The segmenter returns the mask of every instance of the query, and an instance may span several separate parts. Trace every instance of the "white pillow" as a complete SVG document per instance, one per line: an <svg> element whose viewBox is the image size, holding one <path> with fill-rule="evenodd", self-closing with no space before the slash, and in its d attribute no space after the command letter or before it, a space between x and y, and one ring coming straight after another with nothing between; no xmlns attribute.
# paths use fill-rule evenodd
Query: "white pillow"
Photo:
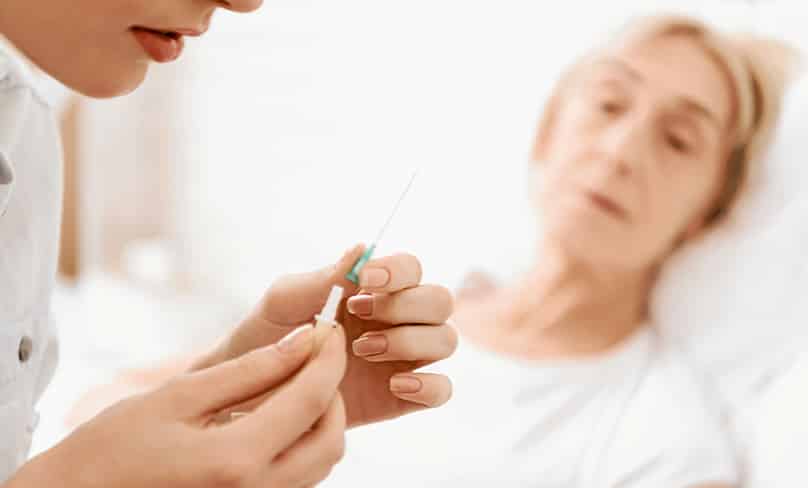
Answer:
<svg viewBox="0 0 808 488"><path fill-rule="evenodd" d="M743 195L730 218L730 225L743 227L742 232L746 232L766 225L772 216L783 210L788 203L808 194L808 185L806 181L808 174L808 73L804 73L790 87L784 98L783 111L770 148L762 161L758 164L750 167L749 179Z"/></svg>
<svg viewBox="0 0 808 488"><path fill-rule="evenodd" d="M757 168L752 168L748 184L729 217L700 241L691 243L674 256L663 271L651 300L651 313L665 336L680 346L715 380L714 384L737 411L753 407L754 399L805 347L808 328L808 309L801 306L808 289L808 146L808 76L803 76L787 91L782 117L770 150Z"/></svg>

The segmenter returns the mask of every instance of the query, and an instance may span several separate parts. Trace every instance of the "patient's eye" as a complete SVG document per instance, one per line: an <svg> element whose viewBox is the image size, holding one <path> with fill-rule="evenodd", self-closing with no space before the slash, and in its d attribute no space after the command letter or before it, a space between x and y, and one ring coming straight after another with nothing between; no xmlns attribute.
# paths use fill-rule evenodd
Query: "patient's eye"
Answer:
<svg viewBox="0 0 808 488"><path fill-rule="evenodd" d="M666 134L666 142L670 148L679 153L686 154L690 152L691 148L690 142L684 137L675 133L670 132Z"/></svg>
<svg viewBox="0 0 808 488"><path fill-rule="evenodd" d="M660 126L660 136L667 149L680 156L694 156L699 152L702 138L696 126L687 119L675 119L672 121L668 121Z"/></svg>
<svg viewBox="0 0 808 488"><path fill-rule="evenodd" d="M625 111L627 103L623 97L615 93L605 92L591 94L587 102L589 111L595 116L609 118L619 115Z"/></svg>
<svg viewBox="0 0 808 488"><path fill-rule="evenodd" d="M609 78L597 80L591 87L590 100L592 110L603 116L612 117L619 115L627 110L628 102L627 95L625 89L619 81Z"/></svg>
<svg viewBox="0 0 808 488"><path fill-rule="evenodd" d="M604 99L599 102L599 110L603 113L607 115L617 115L622 112L623 107L621 101L614 99Z"/></svg>

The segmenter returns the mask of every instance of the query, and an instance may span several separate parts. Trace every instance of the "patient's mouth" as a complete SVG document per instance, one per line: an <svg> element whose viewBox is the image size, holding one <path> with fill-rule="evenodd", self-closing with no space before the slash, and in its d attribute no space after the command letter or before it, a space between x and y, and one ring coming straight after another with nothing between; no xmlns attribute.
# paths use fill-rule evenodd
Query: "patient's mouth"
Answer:
<svg viewBox="0 0 808 488"><path fill-rule="evenodd" d="M590 202L598 208L607 213L621 220L628 221L628 215L627 211L613 200L595 191L586 191L586 195Z"/></svg>

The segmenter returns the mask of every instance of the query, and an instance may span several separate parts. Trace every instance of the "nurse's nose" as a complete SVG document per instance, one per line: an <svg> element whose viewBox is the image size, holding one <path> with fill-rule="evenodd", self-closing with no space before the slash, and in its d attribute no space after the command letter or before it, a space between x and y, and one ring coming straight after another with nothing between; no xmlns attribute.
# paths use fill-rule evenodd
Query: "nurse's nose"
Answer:
<svg viewBox="0 0 808 488"><path fill-rule="evenodd" d="M252 12L258 9L262 6L263 0L219 0L219 2L222 6L222 7L236 12L247 13Z"/></svg>

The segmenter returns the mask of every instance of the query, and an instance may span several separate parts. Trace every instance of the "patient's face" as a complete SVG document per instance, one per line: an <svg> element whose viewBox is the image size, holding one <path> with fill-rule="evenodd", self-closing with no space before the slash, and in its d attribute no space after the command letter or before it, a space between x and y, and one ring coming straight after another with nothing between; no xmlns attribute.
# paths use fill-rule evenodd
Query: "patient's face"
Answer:
<svg viewBox="0 0 808 488"><path fill-rule="evenodd" d="M698 227L718 194L728 151L727 136L733 109L730 83L720 67L695 40L680 36L668 36L638 45L623 46L577 73L563 94L546 132L537 144L535 157L541 161L542 177L537 195L546 236L580 257L624 268L646 268L668 254L677 239Z"/></svg>

